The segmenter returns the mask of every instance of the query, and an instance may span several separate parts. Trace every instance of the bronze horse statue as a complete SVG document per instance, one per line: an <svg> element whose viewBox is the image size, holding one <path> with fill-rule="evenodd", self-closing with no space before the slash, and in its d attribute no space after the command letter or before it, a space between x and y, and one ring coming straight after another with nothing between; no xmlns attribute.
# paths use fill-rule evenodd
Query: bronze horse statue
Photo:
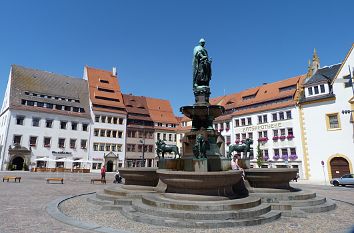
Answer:
<svg viewBox="0 0 354 233"><path fill-rule="evenodd" d="M227 157L230 158L232 153L232 152L236 151L237 152L244 152L244 156L247 156L247 152L250 152L250 157L253 156L253 148L250 146L253 144L253 140L249 138L247 138L244 143L240 144L233 144L229 146L229 150L227 154ZM243 159L245 159L244 157Z"/></svg>
<svg viewBox="0 0 354 233"><path fill-rule="evenodd" d="M166 144L163 140L159 139L158 139L156 143L156 152L159 158L160 158L160 154L162 154L162 158L164 158L164 154L167 152L169 153L174 152L175 158L174 156L175 160L177 155L180 157L179 151L177 146L175 145L170 145Z"/></svg>

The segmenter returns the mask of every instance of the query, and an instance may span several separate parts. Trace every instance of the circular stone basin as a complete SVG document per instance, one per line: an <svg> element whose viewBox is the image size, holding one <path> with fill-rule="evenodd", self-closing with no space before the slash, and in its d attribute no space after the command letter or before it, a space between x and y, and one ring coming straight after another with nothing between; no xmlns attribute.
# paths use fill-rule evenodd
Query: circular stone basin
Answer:
<svg viewBox="0 0 354 233"><path fill-rule="evenodd" d="M208 106L184 106L180 108L180 110L183 114L191 119L192 119L196 116L203 118L208 119L211 117L213 119L223 114L225 110L224 107L217 105L212 105Z"/></svg>
<svg viewBox="0 0 354 233"><path fill-rule="evenodd" d="M166 193L194 194L202 195L219 196L224 196L231 197L235 196L235 193L233 187L235 185L241 180L241 171L231 171L209 172L196 172L178 171L162 170L158 170L157 173L161 181L167 185Z"/></svg>
<svg viewBox="0 0 354 233"><path fill-rule="evenodd" d="M245 179L249 182L252 187L257 188L266 188L287 189L291 189L289 182L295 178L297 176L298 170L297 168L255 168L251 169L245 169Z"/></svg>
<svg viewBox="0 0 354 233"><path fill-rule="evenodd" d="M132 168L120 168L118 169L120 174L125 180L125 185L131 185L152 186L156 186L158 182L157 168L145 167L136 167Z"/></svg>

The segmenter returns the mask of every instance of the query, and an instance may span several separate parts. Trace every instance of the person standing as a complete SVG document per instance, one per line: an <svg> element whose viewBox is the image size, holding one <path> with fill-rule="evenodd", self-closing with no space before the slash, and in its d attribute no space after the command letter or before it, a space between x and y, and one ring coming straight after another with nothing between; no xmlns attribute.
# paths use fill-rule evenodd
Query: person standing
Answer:
<svg viewBox="0 0 354 233"><path fill-rule="evenodd" d="M101 169L101 179L104 180L105 180L105 178L106 170L104 164Z"/></svg>

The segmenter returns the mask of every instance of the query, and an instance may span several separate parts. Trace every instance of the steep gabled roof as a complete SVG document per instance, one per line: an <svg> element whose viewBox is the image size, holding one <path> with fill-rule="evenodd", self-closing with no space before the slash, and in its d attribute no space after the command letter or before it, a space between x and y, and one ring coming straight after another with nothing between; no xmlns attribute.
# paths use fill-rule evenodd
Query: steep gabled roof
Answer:
<svg viewBox="0 0 354 233"><path fill-rule="evenodd" d="M294 100L297 95L298 91L298 84L303 82L305 75L300 75L287 79L249 89L236 93L220 97L212 98L211 103L219 104L225 107L226 111L226 114L216 119L217 121L226 120L230 118L230 112L234 112L233 115L240 115L269 110L282 107L287 106L295 105L297 103Z"/></svg>
<svg viewBox="0 0 354 233"><path fill-rule="evenodd" d="M174 115L170 102L167 100L160 99L148 97L146 97L147 104L148 108L148 110L153 121L156 122L162 123L177 124L178 122L175 115Z"/></svg>
<svg viewBox="0 0 354 233"><path fill-rule="evenodd" d="M99 69L91 67L85 66L86 71L87 73L87 77L89 85L90 97L94 110L113 112L124 113L125 109L123 98L118 81L118 77L109 71Z"/></svg>
<svg viewBox="0 0 354 233"><path fill-rule="evenodd" d="M311 77L306 80L304 84L305 87L314 85L315 84L326 83L330 83L333 81L341 66L341 62L340 64L337 64L330 66L323 67L317 70L315 74Z"/></svg>
<svg viewBox="0 0 354 233"><path fill-rule="evenodd" d="M82 79L67 76L29 68L17 65L12 65L11 74L10 104L10 108L32 111L46 112L51 113L88 118L90 118L90 114L87 81ZM48 104L67 106L71 108L81 108L85 111L80 112L52 109L44 107L34 106L30 106L22 104L22 100L37 102Z"/></svg>

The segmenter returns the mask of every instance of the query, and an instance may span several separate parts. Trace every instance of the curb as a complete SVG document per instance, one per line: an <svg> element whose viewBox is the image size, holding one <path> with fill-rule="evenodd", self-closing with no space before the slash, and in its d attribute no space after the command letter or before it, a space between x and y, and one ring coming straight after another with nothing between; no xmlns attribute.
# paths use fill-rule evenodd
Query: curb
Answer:
<svg viewBox="0 0 354 233"><path fill-rule="evenodd" d="M96 192L89 192L91 193L86 193L82 194L66 196L56 199L48 203L46 209L47 212L50 216L59 221L72 226L83 229L88 230L104 233L133 233L131 232L125 231L117 229L101 226L97 224L93 223L82 222L78 220L76 220L62 213L58 208L61 203L72 198L73 198L86 195L94 194Z"/></svg>

